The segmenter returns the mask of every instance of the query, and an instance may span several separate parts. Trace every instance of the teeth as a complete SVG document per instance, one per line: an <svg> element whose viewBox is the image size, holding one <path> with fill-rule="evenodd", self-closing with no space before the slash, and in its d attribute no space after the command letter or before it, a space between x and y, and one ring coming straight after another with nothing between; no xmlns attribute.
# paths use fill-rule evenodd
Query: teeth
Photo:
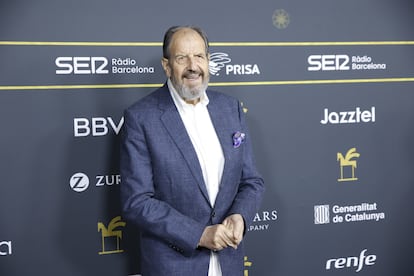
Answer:
<svg viewBox="0 0 414 276"><path fill-rule="evenodd" d="M200 76L199 75L193 74L189 75L187 75L186 78L191 79L196 79Z"/></svg>

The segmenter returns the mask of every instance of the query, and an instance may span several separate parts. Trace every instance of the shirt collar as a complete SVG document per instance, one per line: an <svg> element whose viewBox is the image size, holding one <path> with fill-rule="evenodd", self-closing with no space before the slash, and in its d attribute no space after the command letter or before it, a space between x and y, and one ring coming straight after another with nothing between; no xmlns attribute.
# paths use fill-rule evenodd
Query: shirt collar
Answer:
<svg viewBox="0 0 414 276"><path fill-rule="evenodd" d="M180 96L174 87L170 79L171 78L168 78L167 83L171 96L176 106L182 108L190 106L194 106L193 105L188 103L180 97ZM203 91L202 96L201 94L200 100L196 105L200 104L204 106L207 106L209 102L209 100L206 91Z"/></svg>

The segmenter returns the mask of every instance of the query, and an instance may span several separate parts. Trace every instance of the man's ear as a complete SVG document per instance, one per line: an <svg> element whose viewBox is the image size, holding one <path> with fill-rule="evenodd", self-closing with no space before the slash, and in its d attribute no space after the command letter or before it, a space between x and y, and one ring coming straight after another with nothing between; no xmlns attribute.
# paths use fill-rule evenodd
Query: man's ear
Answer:
<svg viewBox="0 0 414 276"><path fill-rule="evenodd" d="M170 68L168 63L169 63L168 59L164 58L162 58L161 61L162 66L167 77L170 78L171 74Z"/></svg>

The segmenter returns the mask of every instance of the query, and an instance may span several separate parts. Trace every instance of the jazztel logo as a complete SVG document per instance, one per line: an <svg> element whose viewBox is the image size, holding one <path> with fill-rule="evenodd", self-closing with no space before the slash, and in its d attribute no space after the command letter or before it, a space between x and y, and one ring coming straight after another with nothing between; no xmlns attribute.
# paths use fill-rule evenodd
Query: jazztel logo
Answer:
<svg viewBox="0 0 414 276"><path fill-rule="evenodd" d="M330 111L326 108L324 109L323 118L320 123L325 125L328 124L351 124L362 123L375 122L376 117L375 114L375 107L371 107L371 110L367 110L361 111L360 107L358 107L354 110L348 111L342 111L338 112Z"/></svg>
<svg viewBox="0 0 414 276"><path fill-rule="evenodd" d="M339 151L337 154L337 161L339 161L340 169L340 177L338 180L339 182L346 181L354 181L359 179L355 177L355 168L357 167L357 163L356 160L352 160L355 158L359 158L360 154L356 152L356 148L352 148L347 151L345 158ZM349 177L345 177L344 174L344 168L348 168L349 166L351 169L351 176Z"/></svg>
<svg viewBox="0 0 414 276"><path fill-rule="evenodd" d="M377 258L377 256L375 255L365 255L366 251L367 253L367 248L361 251L358 258L358 256L352 257L342 257L333 259L329 259L326 263L326 267L325 265L326 270L329 270L333 268L337 269L352 268L350 267L356 268L355 272L360 272L363 268L365 266L370 266L374 265Z"/></svg>
<svg viewBox="0 0 414 276"><path fill-rule="evenodd" d="M124 251L120 248L120 241L122 238L122 231L120 230L114 230L120 227L125 227L126 223L122 221L121 220L121 216L117 216L111 220L107 228L102 222L98 222L97 227L98 225L98 232L101 232L102 250L99 254L100 255L105 254L109 254L120 253ZM108 250L105 244L106 239L109 239L111 241L116 240L116 249Z"/></svg>
<svg viewBox="0 0 414 276"><path fill-rule="evenodd" d="M228 64L232 61L227 53L218 52L216 53L212 53L210 56L209 66L209 70L210 74L215 76L219 76L222 69L225 68L225 75L260 75L260 71L257 64Z"/></svg>

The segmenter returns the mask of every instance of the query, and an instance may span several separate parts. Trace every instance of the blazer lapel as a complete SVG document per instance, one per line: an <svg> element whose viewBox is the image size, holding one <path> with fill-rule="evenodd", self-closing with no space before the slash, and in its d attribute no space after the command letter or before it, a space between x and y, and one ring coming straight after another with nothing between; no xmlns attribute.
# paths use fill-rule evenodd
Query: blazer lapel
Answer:
<svg viewBox="0 0 414 276"><path fill-rule="evenodd" d="M208 193L204 181L201 168L199 162L196 152L188 135L184 125L180 116L169 93L169 89L165 86L165 91L161 91L159 99L160 100L159 105L160 109L165 110L161 117L161 121L163 122L164 126L167 130L174 141L177 147L180 151L199 187L207 201L209 201Z"/></svg>
<svg viewBox="0 0 414 276"><path fill-rule="evenodd" d="M213 94L209 94L209 101L208 108L211 119L222 148L225 160L225 162L222 177L220 184L219 195L218 193L217 198L222 194L220 193L223 183L226 183L229 178L232 174L232 165L234 161L232 150L232 138L230 133L229 135L229 130L232 126L228 126L228 120L226 120L226 116L230 116L232 114L227 114L222 110L224 110L215 99ZM216 203L218 201L216 198Z"/></svg>

